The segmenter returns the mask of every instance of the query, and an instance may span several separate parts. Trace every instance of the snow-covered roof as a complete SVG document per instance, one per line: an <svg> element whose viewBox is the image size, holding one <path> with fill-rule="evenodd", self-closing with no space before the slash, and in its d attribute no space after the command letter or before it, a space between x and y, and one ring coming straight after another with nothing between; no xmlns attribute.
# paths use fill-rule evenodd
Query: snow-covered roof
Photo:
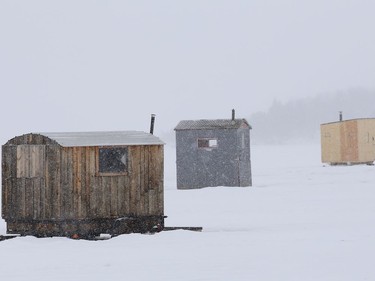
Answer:
<svg viewBox="0 0 375 281"><path fill-rule="evenodd" d="M212 120L203 119L199 120L181 120L175 128L175 130L189 130L210 129L237 129L246 126L251 129L251 127L246 120L246 119L214 119Z"/></svg>
<svg viewBox="0 0 375 281"><path fill-rule="evenodd" d="M60 145L64 147L87 146L102 146L125 145L164 145L164 143L157 137L149 133L138 131L102 131L98 132L53 132L37 133L47 137L55 141Z"/></svg>

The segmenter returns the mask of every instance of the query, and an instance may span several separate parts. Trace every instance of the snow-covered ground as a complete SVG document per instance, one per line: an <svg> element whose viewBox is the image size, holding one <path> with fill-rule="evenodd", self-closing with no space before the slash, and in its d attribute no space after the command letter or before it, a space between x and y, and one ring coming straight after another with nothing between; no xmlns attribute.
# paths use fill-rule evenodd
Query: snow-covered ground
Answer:
<svg viewBox="0 0 375 281"><path fill-rule="evenodd" d="M252 146L253 188L225 187L178 191L175 184L174 148L167 145L165 153L165 202L166 226L203 226L204 232L172 231L151 235L134 234L121 236L105 241L87 241L62 238L45 238L23 237L0 242L0 280L49 280L91 280L211 280L302 281L313 280L342 281L375 280L375 203L375 166L330 167L320 164L320 145ZM5 233L5 222L0 220L0 233Z"/></svg>

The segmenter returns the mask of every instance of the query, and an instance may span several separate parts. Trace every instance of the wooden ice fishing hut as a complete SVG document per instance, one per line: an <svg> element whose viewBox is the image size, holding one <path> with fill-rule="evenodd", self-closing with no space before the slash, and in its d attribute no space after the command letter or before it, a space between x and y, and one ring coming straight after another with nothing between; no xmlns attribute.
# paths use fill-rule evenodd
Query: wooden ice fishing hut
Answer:
<svg viewBox="0 0 375 281"><path fill-rule="evenodd" d="M321 152L322 162L334 165L372 164L375 160L375 118L367 118L346 120L342 120L342 116L340 113L340 121L336 122L321 124Z"/></svg>
<svg viewBox="0 0 375 281"><path fill-rule="evenodd" d="M192 189L205 187L222 186L251 186L252 182L251 173L250 148L250 131L251 127L245 119L236 119L234 110L232 110L232 119L196 120L181 120L175 128L176 134L176 154L177 176L177 189Z"/></svg>
<svg viewBox="0 0 375 281"><path fill-rule="evenodd" d="M115 132L48 133L28 134L15 137L2 146L2 216L7 224L7 233L40 236L71 236L86 237L103 233L118 234L134 232L146 232L164 228L163 181L163 157L164 143L152 134L135 131Z"/></svg>

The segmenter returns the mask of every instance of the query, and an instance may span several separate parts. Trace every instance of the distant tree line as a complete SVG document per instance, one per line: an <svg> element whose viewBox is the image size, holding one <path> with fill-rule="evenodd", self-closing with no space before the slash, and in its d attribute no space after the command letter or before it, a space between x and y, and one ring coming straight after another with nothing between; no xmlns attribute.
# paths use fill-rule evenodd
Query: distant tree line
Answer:
<svg viewBox="0 0 375 281"><path fill-rule="evenodd" d="M313 97L294 100L285 103L275 100L267 112L259 112L251 115L248 119L253 128L252 133L252 144L275 144L307 142L316 142L320 140L320 124L337 121L339 120L339 111L343 111L343 119L364 118L375 118L375 91L371 91L362 89L354 89L330 94L323 94Z"/></svg>

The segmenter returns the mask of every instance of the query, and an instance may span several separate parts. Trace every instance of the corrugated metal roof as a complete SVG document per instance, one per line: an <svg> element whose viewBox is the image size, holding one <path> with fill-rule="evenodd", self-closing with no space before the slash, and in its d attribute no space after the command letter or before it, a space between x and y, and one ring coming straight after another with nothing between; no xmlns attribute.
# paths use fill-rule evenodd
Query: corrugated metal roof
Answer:
<svg viewBox="0 0 375 281"><path fill-rule="evenodd" d="M108 132L105 131L101 132L54 132L38 133L55 141L60 145L64 147L87 146L103 146L126 145L164 145L164 143L157 137L149 133L138 131L110 131Z"/></svg>
<svg viewBox="0 0 375 281"><path fill-rule="evenodd" d="M203 119L199 120L181 120L175 128L175 130L189 130L210 129L237 129L244 125L250 128L251 130L251 127L246 120L247 119L216 119L212 120Z"/></svg>

